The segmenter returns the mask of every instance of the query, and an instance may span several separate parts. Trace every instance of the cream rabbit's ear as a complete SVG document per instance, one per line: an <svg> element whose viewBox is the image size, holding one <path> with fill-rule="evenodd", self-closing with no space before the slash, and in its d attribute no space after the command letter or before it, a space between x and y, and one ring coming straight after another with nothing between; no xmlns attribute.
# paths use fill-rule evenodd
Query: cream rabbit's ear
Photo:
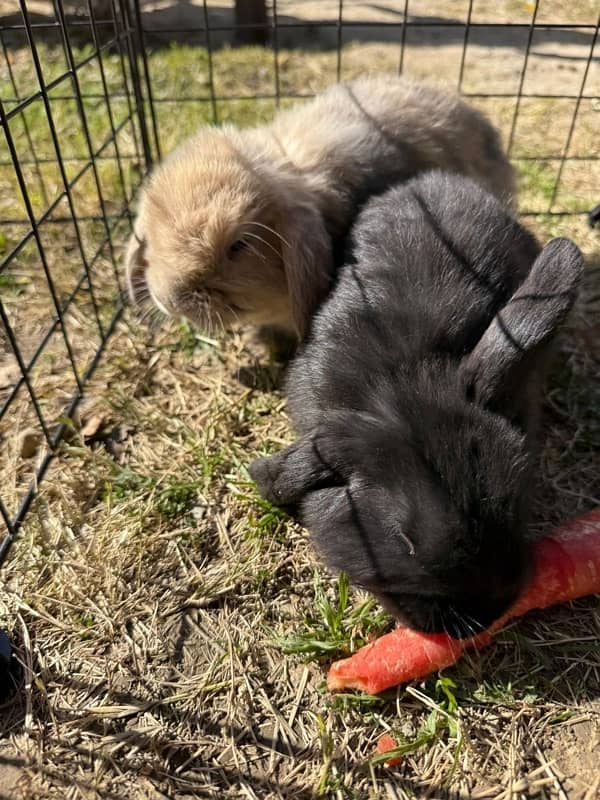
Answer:
<svg viewBox="0 0 600 800"><path fill-rule="evenodd" d="M145 273L148 266L148 262L146 258L146 241L144 237L134 229L127 246L125 257L125 262L127 285L130 301L134 304L139 304L147 295Z"/></svg>
<svg viewBox="0 0 600 800"><path fill-rule="evenodd" d="M291 207L286 221L286 234L283 246L283 259L294 322L299 336L302 340L308 333L312 317L327 295L331 285L333 272L333 257L331 239L326 229L320 211L308 204L304 204Z"/></svg>

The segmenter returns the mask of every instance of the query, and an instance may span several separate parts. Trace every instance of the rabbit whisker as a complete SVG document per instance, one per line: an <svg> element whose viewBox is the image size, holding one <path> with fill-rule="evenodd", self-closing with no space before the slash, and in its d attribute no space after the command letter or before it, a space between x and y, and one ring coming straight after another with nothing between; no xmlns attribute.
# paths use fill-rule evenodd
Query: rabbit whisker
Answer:
<svg viewBox="0 0 600 800"><path fill-rule="evenodd" d="M456 621L457 627L457 632L459 636L465 632L469 634L469 629L468 625L457 610L452 606L449 607Z"/></svg>
<svg viewBox="0 0 600 800"><path fill-rule="evenodd" d="M131 303L131 307L135 309L140 313L144 312L148 307L155 308L155 307L146 282L136 285L136 293L135 298Z"/></svg>
<svg viewBox="0 0 600 800"><path fill-rule="evenodd" d="M454 654L458 655L458 649L455 645L455 641L454 641L457 637L450 631L448 626L444 615L442 615L442 625L444 632L449 638L450 642L449 642L451 650ZM455 613L453 608L450 605L449 610L453 613ZM455 628L456 632L459 633L461 629Z"/></svg>
<svg viewBox="0 0 600 800"><path fill-rule="evenodd" d="M135 305L142 305L147 301L151 300L151 296L146 281L142 282L138 281L135 288L136 296Z"/></svg>
<svg viewBox="0 0 600 800"><path fill-rule="evenodd" d="M257 234L249 232L244 233L244 237L251 237L260 241L271 250L278 256L280 256L280 254L275 247L274 247L267 241Z"/></svg>
<svg viewBox="0 0 600 800"><path fill-rule="evenodd" d="M162 325L166 317L160 309L148 300L144 304L141 309L141 312L138 317L139 323L154 329Z"/></svg>
<svg viewBox="0 0 600 800"><path fill-rule="evenodd" d="M472 624L474 632L477 628L481 632L485 631L485 626L477 620L469 615L463 614L464 619L467 620Z"/></svg>
<svg viewBox="0 0 600 800"><path fill-rule="evenodd" d="M470 618L463 614L459 612L451 606L451 610L458 622L461 628L472 636L476 636L476 630L470 622Z"/></svg>
<svg viewBox="0 0 600 800"><path fill-rule="evenodd" d="M453 633L448 634L453 638L460 638L462 623L459 616L453 606L449 604L448 609L453 619L451 625Z"/></svg>
<svg viewBox="0 0 600 800"><path fill-rule="evenodd" d="M250 221L245 224L258 226L266 230L274 235L280 239L287 247L292 247L289 241L273 228L265 224L255 221Z"/></svg>
<svg viewBox="0 0 600 800"><path fill-rule="evenodd" d="M142 306L138 304L136 316L138 321L143 324L150 314L155 311L155 307L148 303L144 303Z"/></svg>
<svg viewBox="0 0 600 800"><path fill-rule="evenodd" d="M158 329L164 324L166 317L158 308L154 307L151 312L149 319L149 325L153 331Z"/></svg>
<svg viewBox="0 0 600 800"><path fill-rule="evenodd" d="M264 262L265 260L266 262L266 256L258 251L252 244L247 242L246 244L247 244L248 249ZM252 234L247 233L246 236L252 236Z"/></svg>
<svg viewBox="0 0 600 800"><path fill-rule="evenodd" d="M232 315L236 323L237 322L241 322L239 314L232 306L228 304L224 304L224 308Z"/></svg>
<svg viewBox="0 0 600 800"><path fill-rule="evenodd" d="M219 311L215 311L214 314L216 318L216 320L220 328L220 331L223 335L225 332L225 326L222 317L221 313Z"/></svg>
<svg viewBox="0 0 600 800"><path fill-rule="evenodd" d="M196 291L189 291L181 295L181 300L182 304L188 304L193 310L195 321L199 328L206 332L208 336L213 337L214 333L214 317L217 312L212 308L208 297L203 292L202 294Z"/></svg>

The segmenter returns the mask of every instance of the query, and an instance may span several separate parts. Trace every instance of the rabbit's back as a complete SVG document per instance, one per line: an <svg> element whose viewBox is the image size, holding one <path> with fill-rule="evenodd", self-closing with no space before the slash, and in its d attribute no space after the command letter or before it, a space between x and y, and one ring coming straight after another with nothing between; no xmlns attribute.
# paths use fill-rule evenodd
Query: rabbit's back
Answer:
<svg viewBox="0 0 600 800"><path fill-rule="evenodd" d="M312 398L316 414L323 404L373 411L373 406L413 378L420 363L436 358L455 360L471 351L494 316L527 274L539 250L536 240L516 222L497 200L468 179L432 171L371 200L361 212L353 229L353 258L341 270L336 288L314 319L310 341L289 374L288 389L292 414L297 406L299 419L306 420L306 397ZM316 420L307 420L308 429Z"/></svg>
<svg viewBox="0 0 600 800"><path fill-rule="evenodd" d="M503 152L497 132L480 112L464 103L457 95L448 94L430 86L414 83L405 77L387 76L361 78L353 82L334 85L305 105L278 114L273 123L272 132L283 152L309 176L312 172L317 183L328 173L328 185L347 186L362 199L423 170L441 168L473 177L505 202L510 202L514 193L513 172Z"/></svg>

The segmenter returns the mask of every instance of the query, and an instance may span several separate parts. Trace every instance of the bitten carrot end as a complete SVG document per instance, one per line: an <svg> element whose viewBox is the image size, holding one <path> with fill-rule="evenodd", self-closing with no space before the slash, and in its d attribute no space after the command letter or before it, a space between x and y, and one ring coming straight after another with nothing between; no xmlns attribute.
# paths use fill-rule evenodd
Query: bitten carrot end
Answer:
<svg viewBox="0 0 600 800"><path fill-rule="evenodd" d="M487 631L471 640L456 640L446 634L422 634L402 626L369 644L350 657L333 663L328 676L328 686L330 690L353 688L375 694L402 683L421 678L455 663L466 648L481 649L491 642L491 634L497 631L511 619L533 609L539 609L592 594L600 594L600 508L564 524L550 536L540 540L534 546L534 572L530 584L512 608Z"/></svg>

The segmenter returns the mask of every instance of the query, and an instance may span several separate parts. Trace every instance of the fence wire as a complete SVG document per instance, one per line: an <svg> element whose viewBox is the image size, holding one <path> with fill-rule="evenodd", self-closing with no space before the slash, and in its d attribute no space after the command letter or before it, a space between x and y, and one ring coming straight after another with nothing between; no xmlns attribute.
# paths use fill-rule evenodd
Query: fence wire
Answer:
<svg viewBox="0 0 600 800"><path fill-rule="evenodd" d="M192 16L183 23L159 21L160 14L134 0L88 0L70 5L62 0L48 1L46 14L29 10L26 0L19 0L18 12L0 17L0 279L0 435L3 483L0 492L0 512L6 532L0 546L1 563L32 502L58 446L71 427L77 405L124 308L119 262L121 248L131 229L133 201L144 174L187 132L181 124L186 106L198 111L192 122L234 120L239 104L261 102L265 118L289 101L310 97L324 84L350 77L356 72L354 42L383 43L397 72L443 80L501 122L509 151L515 162L549 170L541 202L523 212L566 215L587 212L599 199L583 195L575 202L561 190L583 170L596 170L595 192L600 184L598 146L583 153L577 140L580 124L600 119L599 12L585 14L572 3L572 17L550 20L541 1L531 2L516 20L504 19L494 4L465 0L462 18L439 16L442 0L430 4L400 0L380 4L381 18L356 16L370 6L339 0L322 0L320 20L302 17L302 2L273 0L256 23L237 24L232 4L202 2L170 4ZM270 75L229 86L222 73L222 53L239 37L250 39L265 41L270 64L256 69ZM161 74L164 64L153 57L173 40L183 40L202 78L176 94ZM296 83L290 78L290 63L308 64L315 54L327 51L332 58ZM515 82L496 80L503 66L494 51L501 45L510 49ZM530 79L532 60L551 62L554 78L538 85ZM435 48L450 40L457 49L451 69L437 63ZM522 145L534 111L539 130L534 151ZM546 136L553 128L560 107L560 135Z"/></svg>
<svg viewBox="0 0 600 800"><path fill-rule="evenodd" d="M97 19L92 1L87 3L85 16L67 17L62 2L47 3L50 21L39 23L21 0L18 19L3 19L0 33L3 61L0 76L0 122L4 139L0 151L0 182L3 200L0 209L0 319L0 427L3 481L0 499L0 513L7 531L0 545L0 563L23 520L61 440L70 428L74 412L124 306L118 260L121 239L131 227L131 204L136 189L152 158L144 118L144 101L138 69L139 30L128 3L111 0L107 18ZM112 73L107 78L106 59L111 55ZM73 46L84 38L85 47Z"/></svg>

